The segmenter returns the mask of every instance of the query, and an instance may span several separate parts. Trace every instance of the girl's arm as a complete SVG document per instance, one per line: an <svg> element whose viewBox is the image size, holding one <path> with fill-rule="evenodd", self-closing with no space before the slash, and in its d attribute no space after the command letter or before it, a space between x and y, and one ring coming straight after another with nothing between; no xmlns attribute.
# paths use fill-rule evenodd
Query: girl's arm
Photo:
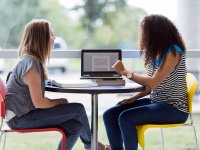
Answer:
<svg viewBox="0 0 200 150"><path fill-rule="evenodd" d="M67 100L63 98L59 99L50 99L46 97L43 97L42 92L41 82L41 78L38 72L33 68L31 68L23 77L26 81L28 85L31 97L33 104L36 108L50 108L60 104L64 104L67 103Z"/></svg>
<svg viewBox="0 0 200 150"><path fill-rule="evenodd" d="M135 102L136 100L145 96L149 95L151 90L148 88L145 89L147 90L139 92L132 97L128 99L125 99L119 102L118 104L126 104Z"/></svg>
<svg viewBox="0 0 200 150"><path fill-rule="evenodd" d="M176 56L174 56L172 52L169 52L166 56L164 64L163 64L161 68L160 66L152 77L148 76L138 75L140 74L133 73L131 80L132 80L142 85L144 85L151 89L151 90L154 89L161 84L161 82L167 78L167 77L173 70L177 65L179 62L181 57L180 53L176 52ZM130 71L124 68L123 63L121 61L117 61L114 65L113 67L115 68L117 72L123 75L127 76L127 75Z"/></svg>

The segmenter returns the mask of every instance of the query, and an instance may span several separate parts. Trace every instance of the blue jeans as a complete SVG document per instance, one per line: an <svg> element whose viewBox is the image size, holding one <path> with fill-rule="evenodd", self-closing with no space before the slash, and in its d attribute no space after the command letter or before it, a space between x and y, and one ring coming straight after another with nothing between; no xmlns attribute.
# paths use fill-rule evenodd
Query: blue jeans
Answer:
<svg viewBox="0 0 200 150"><path fill-rule="evenodd" d="M138 148L138 142L136 126L144 124L164 124L179 123L183 123L187 120L188 116L188 113L185 113L178 110L178 109L171 105L163 102L161 103L151 103L151 99L147 98L146 98L135 101L134 103L121 105L117 105L111 108L104 112L103 117L106 130L109 142L112 150L137 150ZM123 147L124 144L124 149Z"/></svg>
<svg viewBox="0 0 200 150"><path fill-rule="evenodd" d="M13 129L18 129L35 128L56 127L62 128L67 137L67 139L66 150L71 150L80 135L80 140L84 143L84 147L87 148L91 148L91 135L90 128L88 120L85 109L83 105L78 103L67 103L69 104L58 105L54 107L46 109L37 109L30 112L22 116L18 117L16 116L7 122L8 125ZM61 140L58 147L58 150L62 149L61 148Z"/></svg>

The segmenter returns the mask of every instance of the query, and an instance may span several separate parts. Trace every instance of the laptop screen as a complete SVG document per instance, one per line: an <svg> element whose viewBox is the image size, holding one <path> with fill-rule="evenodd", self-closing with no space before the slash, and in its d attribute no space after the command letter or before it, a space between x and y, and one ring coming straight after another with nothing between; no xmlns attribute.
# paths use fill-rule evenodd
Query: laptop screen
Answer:
<svg viewBox="0 0 200 150"><path fill-rule="evenodd" d="M121 50L119 49L85 49L81 51L81 76L84 77L118 77L122 76L118 74L112 67L117 60L121 60L122 56L121 55Z"/></svg>

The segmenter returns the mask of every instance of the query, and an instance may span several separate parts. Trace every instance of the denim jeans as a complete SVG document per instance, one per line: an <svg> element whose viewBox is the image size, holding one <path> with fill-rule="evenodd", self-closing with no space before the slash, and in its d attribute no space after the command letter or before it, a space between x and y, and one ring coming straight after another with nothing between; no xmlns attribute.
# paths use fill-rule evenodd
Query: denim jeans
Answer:
<svg viewBox="0 0 200 150"><path fill-rule="evenodd" d="M143 99L138 100L133 103L129 104L117 105L111 108L104 112L103 117L106 130L109 142L112 150L137 150L138 148L138 142L136 126L138 125L147 124L164 124L179 123L183 123L187 120L188 116L188 113L182 112L173 106L164 102L160 103L151 103L151 99L147 98L143 98ZM123 147L124 144L124 149Z"/></svg>
<svg viewBox="0 0 200 150"><path fill-rule="evenodd" d="M67 103L69 104L58 105L54 107L46 109L37 109L30 112L22 116L18 117L16 116L7 122L8 125L13 129L18 129L35 128L56 127L60 127L65 133L67 137L67 139L66 150L71 150L74 145L76 142L79 136L84 145L85 148L91 148L91 135L90 128L88 120L85 109L83 105L78 103ZM62 149L61 148L61 140L58 146L58 150Z"/></svg>

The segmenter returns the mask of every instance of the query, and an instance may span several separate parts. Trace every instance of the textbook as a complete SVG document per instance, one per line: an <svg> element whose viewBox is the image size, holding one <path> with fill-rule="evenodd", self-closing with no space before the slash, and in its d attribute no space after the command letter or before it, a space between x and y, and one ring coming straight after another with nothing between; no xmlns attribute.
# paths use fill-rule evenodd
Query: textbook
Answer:
<svg viewBox="0 0 200 150"><path fill-rule="evenodd" d="M96 82L98 86L125 86L125 80L123 79L96 79Z"/></svg>

